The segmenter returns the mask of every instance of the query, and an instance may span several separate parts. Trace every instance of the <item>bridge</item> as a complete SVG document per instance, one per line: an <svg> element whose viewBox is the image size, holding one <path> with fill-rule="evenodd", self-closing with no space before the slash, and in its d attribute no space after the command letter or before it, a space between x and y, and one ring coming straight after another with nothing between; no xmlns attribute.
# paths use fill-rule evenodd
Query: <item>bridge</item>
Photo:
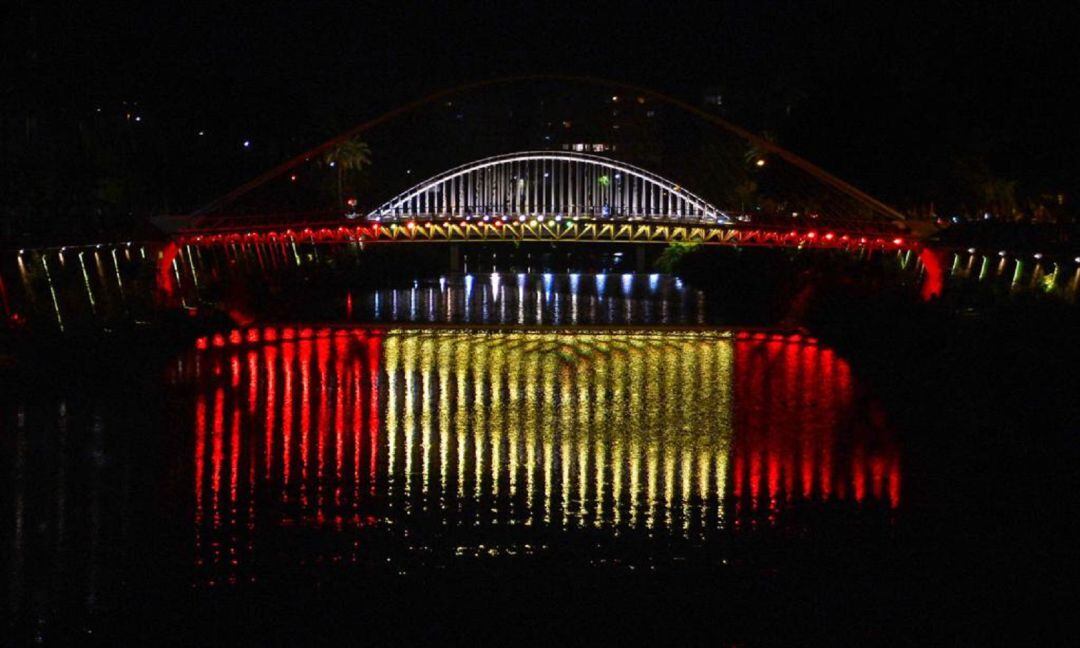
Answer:
<svg viewBox="0 0 1080 648"><path fill-rule="evenodd" d="M609 158L574 152L528 151L490 157L457 166L414 185L363 215L354 211L325 213L293 220L263 216L202 219L173 237L178 245L277 245L353 243L362 244L402 243L515 242L668 244L678 242L711 245L785 247L893 248L910 246L915 242L898 225L898 219L878 214L862 219L827 219L809 226L792 227L786 223L757 223L752 216L716 206L684 186L640 167Z"/></svg>
<svg viewBox="0 0 1080 648"><path fill-rule="evenodd" d="M200 294L200 275L211 279L227 267L274 269L322 256L323 247L347 247L360 252L367 246L442 244L449 249L452 269L461 244L586 244L634 246L642 267L644 246L683 243L711 246L846 250L862 254L888 252L923 275L923 297L940 294L945 276L1002 282L1009 289L1059 289L1073 302L1080 284L1080 268L1064 272L1062 259L1025 258L1015 250L929 247L921 233L896 210L780 146L686 102L646 88L600 79L544 76L494 79L442 90L386 112L278 165L191 214L157 220L169 233L165 240L83 243L14 250L0 258L0 295L4 316L14 321L27 317L55 320L58 329L88 313L92 320L148 317L154 310L184 304L185 294ZM291 189L302 167L316 178L334 147L407 113L480 88L540 79L570 81L644 96L684 112L734 138L751 156L742 161L778 174L779 181L757 193L749 208L717 203L704 197L725 193L712 186L687 187L674 178L613 158L568 151L530 150L481 158L438 173L367 210L351 202L346 207L283 215L273 194L257 206L240 206L239 199L261 188Z"/></svg>

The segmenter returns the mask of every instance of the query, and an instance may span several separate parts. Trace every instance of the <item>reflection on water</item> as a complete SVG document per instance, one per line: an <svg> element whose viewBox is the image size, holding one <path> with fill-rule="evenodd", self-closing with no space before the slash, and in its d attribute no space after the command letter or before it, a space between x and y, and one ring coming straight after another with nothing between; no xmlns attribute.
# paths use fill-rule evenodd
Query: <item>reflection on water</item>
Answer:
<svg viewBox="0 0 1080 648"><path fill-rule="evenodd" d="M105 618L134 619L132 609L157 596L184 601L196 590L284 578L331 578L346 568L386 576L496 561L543 561L562 570L574 565L664 569L665 564L718 565L753 553L751 542L767 543L766 537L830 537L862 522L883 529L902 502L899 446L873 402L862 396L847 364L830 350L799 335L739 331L605 328L484 329L382 325L338 327L280 326L231 331L201 339L169 365L165 388L150 381L64 390L3 405L0 461L4 482L6 612L31 636L54 624L73 629Z"/></svg>
<svg viewBox="0 0 1080 648"><path fill-rule="evenodd" d="M700 324L706 321L705 299L699 291L688 289L679 279L666 275L607 274L578 273L564 274L486 273L445 276L435 281L417 281L406 287L377 289L365 294L347 297L346 308L349 319L375 322L541 324L569 325L578 324Z"/></svg>
<svg viewBox="0 0 1080 648"><path fill-rule="evenodd" d="M527 331L510 332L388 328L313 329L285 327L239 331L199 341L197 350L177 362L172 380L195 387L192 408L194 539L199 583L255 576L260 561L272 561L261 542L280 550L306 532L317 538L317 560L373 564L404 556L442 563L456 555L531 553L578 536L664 538L700 543L746 526L785 524L787 509L836 503L888 511L900 503L899 452L877 410L855 399L849 366L833 352L801 337L727 332ZM586 549L601 561L617 550L595 544Z"/></svg>

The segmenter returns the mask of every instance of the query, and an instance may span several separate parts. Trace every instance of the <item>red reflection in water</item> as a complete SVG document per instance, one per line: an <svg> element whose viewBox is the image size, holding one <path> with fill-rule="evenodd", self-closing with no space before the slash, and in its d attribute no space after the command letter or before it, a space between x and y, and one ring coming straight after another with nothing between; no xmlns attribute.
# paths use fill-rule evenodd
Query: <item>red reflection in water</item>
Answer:
<svg viewBox="0 0 1080 648"><path fill-rule="evenodd" d="M201 562L243 564L242 553L252 551L257 495L274 501L260 525L367 525L386 466L380 463L382 412L383 331L374 329L314 330L284 327L212 336L210 344L196 345L193 366L212 366L216 370L192 375L198 386L194 402L194 480L196 544ZM761 512L771 525L779 522L785 509L805 502L844 500L867 505L900 506L901 474L899 454L879 407L857 400L849 366L831 351L808 341L749 334L734 339L731 370L734 434L730 450L727 494L733 499L735 524L744 513ZM225 343L226 339L258 345L241 350ZM226 469L228 493L222 493Z"/></svg>
<svg viewBox="0 0 1080 648"><path fill-rule="evenodd" d="M265 370L266 396L264 428L265 438L265 478L270 480L272 468L275 444L274 445L275 429L276 397L276 387L277 347L268 345L263 348L263 354Z"/></svg>
<svg viewBox="0 0 1080 648"><path fill-rule="evenodd" d="M850 491L853 500L859 504L871 498L894 508L900 504L900 475L898 450L878 409L870 406L868 420L858 419L867 406L855 407L849 366L830 350L813 345L796 345L749 336L735 340L734 395L736 433L732 450L732 492L741 508L743 501L752 510L765 506L774 511L780 501L844 499ZM833 457L837 455L847 458L838 465Z"/></svg>

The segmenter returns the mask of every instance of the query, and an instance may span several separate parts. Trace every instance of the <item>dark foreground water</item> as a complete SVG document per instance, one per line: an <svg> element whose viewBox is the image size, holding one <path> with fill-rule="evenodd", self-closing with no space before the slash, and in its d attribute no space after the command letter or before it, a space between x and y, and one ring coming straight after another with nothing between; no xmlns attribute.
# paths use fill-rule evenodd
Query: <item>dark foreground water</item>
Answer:
<svg viewBox="0 0 1080 648"><path fill-rule="evenodd" d="M292 645L343 636L353 643L584 643L598 641L666 642L688 637L694 644L912 642L926 636L944 640L969 634L998 599L971 586L966 553L984 556L977 534L951 519L957 510L956 472L972 469L964 460L937 459L895 423L842 356L801 332L677 326L704 318L701 298L664 278L620 280L605 298L594 276L586 292L561 291L572 279L529 277L524 281L475 285L364 294L367 324L276 323L229 330L200 338L163 366L123 367L16 387L0 412L6 628L11 642L145 642L199 645L240 642ZM997 568L978 560L991 583ZM992 545L989 556L1020 548Z"/></svg>

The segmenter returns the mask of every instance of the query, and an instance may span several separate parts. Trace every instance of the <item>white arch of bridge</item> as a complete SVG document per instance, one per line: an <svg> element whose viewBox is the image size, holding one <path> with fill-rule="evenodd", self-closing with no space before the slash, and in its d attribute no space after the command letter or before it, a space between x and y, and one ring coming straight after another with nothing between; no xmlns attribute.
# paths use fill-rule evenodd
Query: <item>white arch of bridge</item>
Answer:
<svg viewBox="0 0 1080 648"><path fill-rule="evenodd" d="M660 176L630 164L599 156L575 152L527 151L490 157L464 164L434 176L397 195L368 214L368 219L379 222L415 220L468 219L583 218L700 223L731 223L732 218L699 196Z"/></svg>

